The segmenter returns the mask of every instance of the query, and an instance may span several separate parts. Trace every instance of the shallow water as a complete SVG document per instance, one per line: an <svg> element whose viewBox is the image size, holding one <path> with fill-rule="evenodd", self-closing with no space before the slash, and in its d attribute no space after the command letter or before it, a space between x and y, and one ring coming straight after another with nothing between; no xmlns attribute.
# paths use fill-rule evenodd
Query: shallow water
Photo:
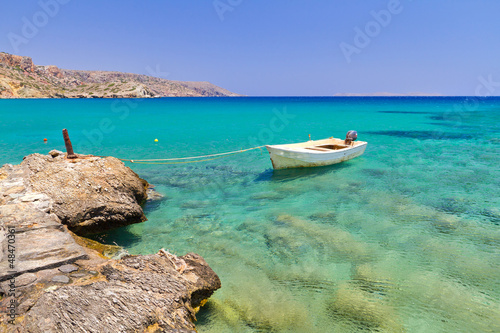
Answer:
<svg viewBox="0 0 500 333"><path fill-rule="evenodd" d="M104 242L115 242L134 254L155 253L161 247L180 255L191 251L201 254L221 278L223 286L199 313L197 327L199 332L500 332L500 99L430 98L264 98L168 99L152 100L62 100L0 101L0 163L19 163L24 155L34 152L47 153L51 148L63 149L60 130L67 127L77 152L136 159L180 157L231 151L265 144L289 143L332 136L341 137L350 129L358 130L359 140L370 142L364 155L351 161L328 167L273 172L267 152L256 150L225 158L195 164L157 165L126 164L156 187L165 199L145 206L148 221L94 237Z"/></svg>

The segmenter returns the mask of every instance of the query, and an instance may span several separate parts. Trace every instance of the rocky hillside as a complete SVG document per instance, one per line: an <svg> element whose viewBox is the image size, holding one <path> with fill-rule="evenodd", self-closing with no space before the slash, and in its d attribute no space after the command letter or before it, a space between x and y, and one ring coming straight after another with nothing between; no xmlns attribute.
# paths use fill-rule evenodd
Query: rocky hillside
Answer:
<svg viewBox="0 0 500 333"><path fill-rule="evenodd" d="M140 98L181 96L190 97L213 96L219 97L228 96L240 96L236 94L207 82L186 82L169 80L143 75L117 72L69 70L59 68L55 66L40 66L34 65L31 57L24 57L0 52L0 98Z"/></svg>

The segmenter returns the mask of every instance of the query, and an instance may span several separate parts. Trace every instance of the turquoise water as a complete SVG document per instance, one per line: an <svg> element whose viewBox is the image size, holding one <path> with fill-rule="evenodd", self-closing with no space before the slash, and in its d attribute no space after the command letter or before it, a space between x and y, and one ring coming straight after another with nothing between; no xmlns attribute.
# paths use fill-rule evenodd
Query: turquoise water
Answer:
<svg viewBox="0 0 500 333"><path fill-rule="evenodd" d="M336 166L273 172L267 152L255 150L234 156L196 164L164 165L126 164L155 186L165 199L145 206L148 221L96 236L100 241L119 244L134 254L155 253L161 247L179 255L192 251L201 254L219 275L223 286L197 315L200 332L499 332L500 325L500 98L198 98L144 100L0 100L0 163L19 163L26 154L64 148L61 136L61 128L68 128L76 152L135 159L180 157L224 152L266 144L289 143L332 136L343 137L348 130L357 129L360 140L370 142L363 156Z"/></svg>

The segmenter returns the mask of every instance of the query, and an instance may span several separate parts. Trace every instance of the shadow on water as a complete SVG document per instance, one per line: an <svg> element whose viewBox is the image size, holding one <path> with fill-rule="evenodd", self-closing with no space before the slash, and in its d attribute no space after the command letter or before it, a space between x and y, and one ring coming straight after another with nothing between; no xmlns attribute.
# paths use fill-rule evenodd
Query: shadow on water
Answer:
<svg viewBox="0 0 500 333"><path fill-rule="evenodd" d="M85 236L88 238L99 242L103 244L112 245L117 245L122 246L126 243L127 247L142 241L141 237L138 235L129 231L128 226L124 226L110 231L91 235Z"/></svg>
<svg viewBox="0 0 500 333"><path fill-rule="evenodd" d="M453 133L437 131L369 131L371 132L366 132L367 134L388 136L404 138L408 138L424 140L445 140L468 139L472 139L475 137L469 134Z"/></svg>
<svg viewBox="0 0 500 333"><path fill-rule="evenodd" d="M266 181L279 182L283 182L290 181L298 179L309 179L330 173L338 171L342 169L350 167L349 162L346 162L327 166L304 168L297 168L277 170L269 169L259 174L255 181L256 182Z"/></svg>
<svg viewBox="0 0 500 333"><path fill-rule="evenodd" d="M216 311L215 307L212 304L212 302L208 301L204 306L200 307L199 311L196 315L196 325L199 326L205 326L209 325L212 321L212 317L213 315Z"/></svg>
<svg viewBox="0 0 500 333"><path fill-rule="evenodd" d="M144 203L143 208L143 210L146 215L149 213L154 211L160 208L162 205L168 198L164 197L161 198L152 200L153 199L149 199Z"/></svg>
<svg viewBox="0 0 500 333"><path fill-rule="evenodd" d="M456 124L452 124L444 122L443 123L435 122L429 122L424 124L428 125L437 126L450 128L462 130L471 130L478 131L482 129L481 126L468 125Z"/></svg>
<svg viewBox="0 0 500 333"><path fill-rule="evenodd" d="M463 118L467 118L472 116L472 114L467 112L461 111L459 115L458 112L452 113L451 112L445 113L436 113L432 116L428 117L429 119L439 121L445 121L443 122L450 121L455 121L460 120Z"/></svg>
<svg viewBox="0 0 500 333"><path fill-rule="evenodd" d="M361 172L365 173L367 175L372 178L378 178L378 179L382 178L390 173L388 170L381 169L367 168L366 169L362 169Z"/></svg>
<svg viewBox="0 0 500 333"><path fill-rule="evenodd" d="M376 111L379 113L396 114L436 114L433 112L415 111Z"/></svg>

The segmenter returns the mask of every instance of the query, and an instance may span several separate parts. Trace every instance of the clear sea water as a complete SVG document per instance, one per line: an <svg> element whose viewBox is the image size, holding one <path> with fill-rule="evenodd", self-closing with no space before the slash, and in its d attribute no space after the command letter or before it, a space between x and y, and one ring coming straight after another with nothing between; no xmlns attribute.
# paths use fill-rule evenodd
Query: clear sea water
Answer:
<svg viewBox="0 0 500 333"><path fill-rule="evenodd" d="M201 254L222 279L222 287L198 314L197 328L200 333L211 332L500 332L500 98L166 98L142 100L0 100L0 164L21 162L23 156L33 152L46 153L52 149L64 149L60 130L68 128L76 152L135 159L180 157L224 152L266 144L290 143L329 137L344 137L347 130L358 130L359 139L369 143L363 156L336 166L273 172L267 152L259 149L229 157L195 164L157 165L126 164L154 185L165 199L145 206L148 221L96 236L100 241L119 244L133 254L156 253L161 247L179 255L192 251Z"/></svg>

